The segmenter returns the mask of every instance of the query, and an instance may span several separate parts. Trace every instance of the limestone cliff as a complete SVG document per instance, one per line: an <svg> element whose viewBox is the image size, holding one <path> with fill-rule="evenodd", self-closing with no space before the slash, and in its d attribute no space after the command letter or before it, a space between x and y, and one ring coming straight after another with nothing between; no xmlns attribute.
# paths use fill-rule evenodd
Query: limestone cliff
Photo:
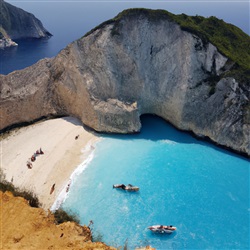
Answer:
<svg viewBox="0 0 250 250"><path fill-rule="evenodd" d="M1 0L0 1L0 48L3 48L18 45L11 40L30 38L47 38L51 36L51 35L43 26L40 20L37 19L34 15L12 5Z"/></svg>
<svg viewBox="0 0 250 250"><path fill-rule="evenodd" d="M130 10L97 27L83 37L69 45L54 58L42 60L33 66L23 70L14 72L6 76L0 76L1 88L1 99L0 130L17 123L32 121L43 116L56 115L72 115L81 119L84 124L98 131L121 133L129 133L138 132L141 126L140 115L149 113L158 115L168 121L181 130L191 131L199 136L208 137L214 142L250 156L249 133L250 129L249 84L248 80L237 80L231 73L235 68L235 62L221 53L213 44L203 37L183 29L171 16L160 11L144 10Z"/></svg>

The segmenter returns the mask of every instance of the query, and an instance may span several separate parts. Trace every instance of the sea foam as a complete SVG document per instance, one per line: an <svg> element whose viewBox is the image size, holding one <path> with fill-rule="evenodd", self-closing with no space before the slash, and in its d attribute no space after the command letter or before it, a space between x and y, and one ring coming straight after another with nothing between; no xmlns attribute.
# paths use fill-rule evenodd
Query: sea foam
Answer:
<svg viewBox="0 0 250 250"><path fill-rule="evenodd" d="M73 184L77 176L79 176L87 167L94 157L95 148L96 140L94 143L91 141L87 143L87 144L81 151L82 155L85 159L82 163L77 166L77 167L71 175L65 186L63 186L63 187L55 201L51 207L50 210L53 212L59 209L61 205L66 199L68 196L70 189L71 184Z"/></svg>

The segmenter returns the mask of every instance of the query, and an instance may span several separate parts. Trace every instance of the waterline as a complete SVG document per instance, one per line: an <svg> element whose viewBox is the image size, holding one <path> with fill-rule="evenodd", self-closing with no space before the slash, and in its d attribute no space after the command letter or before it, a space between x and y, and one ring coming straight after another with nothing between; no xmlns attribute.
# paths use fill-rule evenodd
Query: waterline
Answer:
<svg viewBox="0 0 250 250"><path fill-rule="evenodd" d="M85 159L82 163L77 166L75 170L71 175L69 179L63 187L55 201L51 207L50 210L53 212L59 209L62 204L67 198L70 192L70 189L71 185L74 185L74 183L79 175L86 169L93 159L94 157L95 150L96 144L99 142L95 141L94 143L91 141L87 143L87 145L81 150L82 155ZM99 141L101 140L100 138Z"/></svg>
<svg viewBox="0 0 250 250"><path fill-rule="evenodd" d="M106 136L97 146L94 159L90 162L90 167L85 170L83 175L79 175L72 187L72 191L63 204L63 208L71 210L80 216L81 223L87 225L90 220L94 220L94 236L102 237L103 242L116 247L123 246L127 241L129 250L139 246L150 245L158 249L249 249L249 162L245 159L209 144L205 142L199 141L189 135L176 130L160 119L145 118L143 122L143 130L141 134L130 136ZM146 228L156 224L171 224L177 227L177 231L171 235L155 235ZM117 183L132 184L140 187L140 191L135 193L126 192L112 188L112 185ZM240 226L240 230L234 229Z"/></svg>

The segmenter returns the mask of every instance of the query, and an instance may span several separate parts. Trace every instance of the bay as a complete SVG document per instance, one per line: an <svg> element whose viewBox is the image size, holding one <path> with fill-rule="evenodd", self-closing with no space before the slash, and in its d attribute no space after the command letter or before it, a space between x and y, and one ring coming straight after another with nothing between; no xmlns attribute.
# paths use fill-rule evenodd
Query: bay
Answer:
<svg viewBox="0 0 250 250"><path fill-rule="evenodd" d="M88 224L91 219L94 223L93 234L95 238L115 247L127 245L128 249L149 245L158 249L249 249L249 161L246 159L206 142L199 141L188 134L177 130L158 117L146 116L142 118L143 126L142 133L135 135L118 135L110 136L104 135L102 140L97 146L94 159L82 173L73 182L68 197L62 206L66 211L75 213L79 216L82 224ZM156 224L173 225L177 227L177 231L170 235L157 235L148 230L147 227ZM112 184L132 184L140 187L140 192L131 193L121 190L113 189Z"/></svg>

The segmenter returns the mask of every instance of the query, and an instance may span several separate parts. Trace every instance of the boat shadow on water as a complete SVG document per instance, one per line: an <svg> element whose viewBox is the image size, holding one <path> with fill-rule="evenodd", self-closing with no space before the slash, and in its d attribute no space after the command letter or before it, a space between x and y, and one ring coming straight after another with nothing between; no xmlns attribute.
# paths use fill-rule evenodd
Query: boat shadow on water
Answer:
<svg viewBox="0 0 250 250"><path fill-rule="evenodd" d="M140 195L140 191L132 191L124 190L119 188L115 188L116 192L123 193L124 193L125 196L127 196L134 195L132 196L136 195Z"/></svg>
<svg viewBox="0 0 250 250"><path fill-rule="evenodd" d="M176 236L177 232L175 231L172 233L160 233L149 231L148 232L149 237L150 235L150 239L160 239L158 238L163 239L172 239Z"/></svg>

